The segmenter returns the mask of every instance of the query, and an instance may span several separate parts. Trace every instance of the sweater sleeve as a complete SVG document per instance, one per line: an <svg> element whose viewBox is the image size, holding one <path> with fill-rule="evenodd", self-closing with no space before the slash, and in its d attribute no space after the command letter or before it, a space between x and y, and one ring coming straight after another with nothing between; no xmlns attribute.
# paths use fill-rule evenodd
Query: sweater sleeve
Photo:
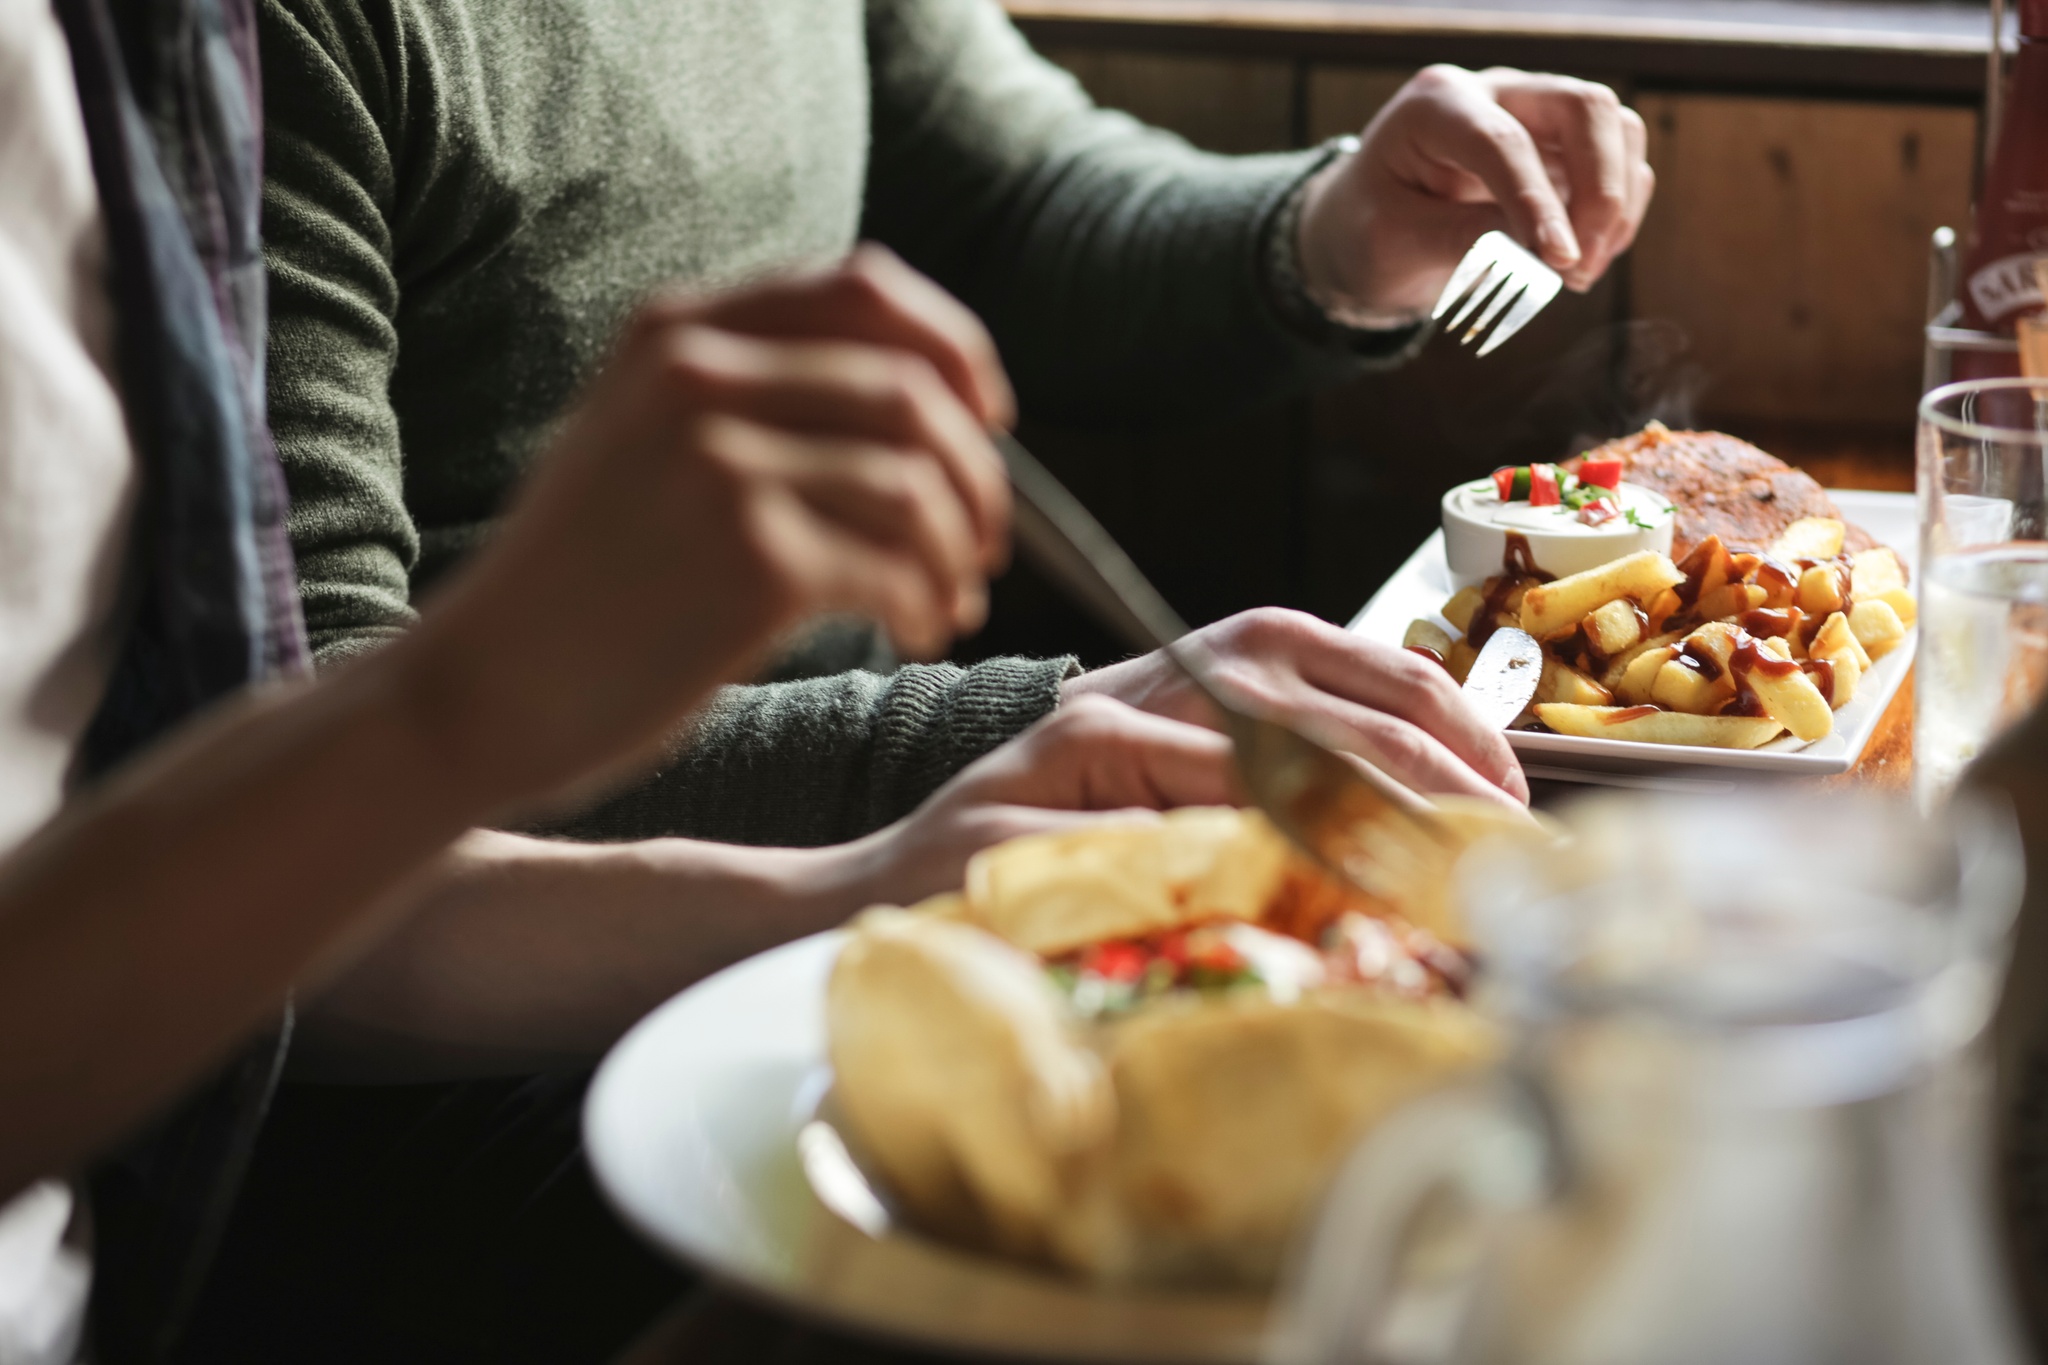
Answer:
<svg viewBox="0 0 2048 1365"><path fill-rule="evenodd" d="M415 622L410 586L422 539L405 497L405 462L435 458L433 451L406 450L389 389L399 359L401 183L410 172L393 149L407 147L408 124L432 124L407 104L440 98L418 74L388 9L319 0L264 0L261 33L270 142L264 206L272 312L268 380L272 422L293 500L290 524L309 631L319 664L329 666L379 646ZM760 843L820 843L851 837L903 815L960 767L1053 710L1072 661L1007 659L967 667L914 666L886 675L863 671L723 691L651 780L566 822L564 832L620 839L676 834Z"/></svg>
<svg viewBox="0 0 2048 1365"><path fill-rule="evenodd" d="M873 139L864 228L966 300L992 328L1029 414L1087 421L1204 417L1269 401L1405 358L1420 332L1315 334L1290 326L1275 306L1266 271L1267 234L1292 192L1330 156L1327 149L1237 158L1203 153L1173 136L1092 104L1071 77L1037 56L992 0L868 0Z"/></svg>
<svg viewBox="0 0 2048 1365"><path fill-rule="evenodd" d="M706 709L660 769L636 786L585 812L545 825L540 832L606 842L680 834L732 843L812 847L851 839L907 814L946 778L1057 707L1060 682L1080 671L1074 659L999 658L964 669L949 665L907 665L887 675L855 670L826 677L724 689Z"/></svg>
<svg viewBox="0 0 2048 1365"><path fill-rule="evenodd" d="M408 577L419 555L419 534L405 502L399 423L388 392L397 361L399 292L391 227L397 185L393 157L395 44L352 5L296 5L264 0L258 16L267 128L263 216L271 314L267 381L271 423L292 501L288 520L308 634L319 664L328 665L381 644L413 623Z"/></svg>

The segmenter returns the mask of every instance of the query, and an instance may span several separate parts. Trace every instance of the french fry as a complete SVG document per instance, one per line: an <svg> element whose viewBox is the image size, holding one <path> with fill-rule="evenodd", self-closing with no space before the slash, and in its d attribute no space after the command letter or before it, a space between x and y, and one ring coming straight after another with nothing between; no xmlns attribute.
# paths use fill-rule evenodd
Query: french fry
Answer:
<svg viewBox="0 0 2048 1365"><path fill-rule="evenodd" d="M1840 578L1833 564L1815 564L1802 572L1795 595L1795 603L1805 614L1822 616L1844 608Z"/></svg>
<svg viewBox="0 0 2048 1365"><path fill-rule="evenodd" d="M1828 696L1831 707L1838 711L1852 700L1864 669L1852 636L1833 651L1824 651L1818 648L1819 640L1816 636L1815 648L1809 650L1809 658L1830 664L1833 672L1833 683Z"/></svg>
<svg viewBox="0 0 2048 1365"><path fill-rule="evenodd" d="M1856 660L1860 672L1869 670L1872 660L1854 634L1845 615L1839 611L1830 615L1815 634L1809 646L1809 657L1832 657L1845 651Z"/></svg>
<svg viewBox="0 0 2048 1365"><path fill-rule="evenodd" d="M1911 591L1903 587L1897 587L1874 595L1871 599L1884 602L1891 606L1905 628L1910 629L1917 624L1917 602Z"/></svg>
<svg viewBox="0 0 2048 1365"><path fill-rule="evenodd" d="M1685 579L1668 558L1653 551L1641 551L1593 569L1529 588L1523 598L1520 611L1521 628L1541 640L1574 627L1584 617L1610 602L1629 597L1642 603Z"/></svg>
<svg viewBox="0 0 2048 1365"><path fill-rule="evenodd" d="M1440 614L1456 629L1461 632L1468 631L1473 618L1484 604L1485 594L1480 587L1470 586L1460 589L1447 601Z"/></svg>
<svg viewBox="0 0 2048 1365"><path fill-rule="evenodd" d="M1794 606L1800 572L1794 567L1773 559L1766 563L1760 560L1752 579L1765 593L1764 607L1777 609Z"/></svg>
<svg viewBox="0 0 2048 1365"><path fill-rule="evenodd" d="M1884 545L1856 553L1852 560L1852 576L1851 593L1857 600L1880 597L1893 590L1906 588L1906 581L1903 569L1894 551Z"/></svg>
<svg viewBox="0 0 2048 1365"><path fill-rule="evenodd" d="M1848 626L1869 657L1879 658L1899 644L1906 634L1906 627L1891 604L1880 599L1855 602L1848 614Z"/></svg>
<svg viewBox="0 0 2048 1365"><path fill-rule="evenodd" d="M1640 652L1625 668L1611 689L1618 700L1628 705L1642 705L1652 702L1655 682L1661 670L1678 652L1677 645L1665 645Z"/></svg>
<svg viewBox="0 0 2048 1365"><path fill-rule="evenodd" d="M1658 670L1652 685L1650 701L1672 710L1697 715L1713 715L1734 696L1735 686L1724 672L1711 679L1687 664L1682 657L1675 656Z"/></svg>
<svg viewBox="0 0 2048 1365"><path fill-rule="evenodd" d="M1668 711L1645 711L1635 707L1594 707L1549 703L1535 706L1536 717L1556 733L1584 737L1731 749L1753 749L1771 741L1783 728L1774 718L1704 716Z"/></svg>
<svg viewBox="0 0 2048 1365"><path fill-rule="evenodd" d="M1710 534L1695 545L1682 563L1677 566L1688 579L1698 578L1699 586L1697 597L1704 597L1728 583L1731 578L1731 565L1729 552L1718 535Z"/></svg>
<svg viewBox="0 0 2048 1365"><path fill-rule="evenodd" d="M1748 584L1731 582L1701 596L1695 607L1698 616L1706 621L1735 616L1762 605L1766 595L1764 589Z"/></svg>
<svg viewBox="0 0 2048 1365"><path fill-rule="evenodd" d="M1447 631L1428 620L1416 619L1410 623L1404 635L1402 643L1403 648L1422 648L1431 650L1441 657L1447 658L1454 639Z"/></svg>
<svg viewBox="0 0 2048 1365"><path fill-rule="evenodd" d="M1587 705L1608 705L1614 700L1612 692L1584 673L1553 658L1545 657L1542 674L1534 699L1538 702L1554 702Z"/></svg>
<svg viewBox="0 0 2048 1365"><path fill-rule="evenodd" d="M1617 656L1644 639L1644 619L1634 604L1618 598L1591 613L1581 622L1589 641L1598 653L1609 658Z"/></svg>
<svg viewBox="0 0 2048 1365"><path fill-rule="evenodd" d="M1728 621L1709 621L1694 630L1684 638L1681 648L1690 647L1703 654L1724 672L1728 669L1741 632L1735 623Z"/></svg>
<svg viewBox="0 0 2048 1365"><path fill-rule="evenodd" d="M1793 667L1782 672L1765 662L1751 669L1744 680L1756 696L1769 716L1802 741L1812 742L1827 736L1833 732L1832 707L1809 676L1791 658L1789 647L1782 640L1774 638L1756 642L1760 652Z"/></svg>
<svg viewBox="0 0 2048 1365"><path fill-rule="evenodd" d="M1745 615L1741 625L1749 633L1759 638L1773 637L1784 638L1792 645L1794 657L1800 657L1802 653L1800 638L1804 616L1795 604L1782 607L1761 609L1769 614L1760 618L1755 614ZM1718 623L1733 626L1732 622Z"/></svg>
<svg viewBox="0 0 2048 1365"><path fill-rule="evenodd" d="M1681 610L1683 603L1675 588L1666 588L1642 606L1648 622L1647 631L1652 635L1661 633L1666 621Z"/></svg>
<svg viewBox="0 0 2048 1365"><path fill-rule="evenodd" d="M1770 557L1786 561L1832 559L1841 553L1845 530L1844 523L1834 518L1806 517L1793 522L1781 533L1768 550Z"/></svg>
<svg viewBox="0 0 2048 1365"><path fill-rule="evenodd" d="M1477 657L1477 649L1465 639L1461 638L1453 641L1450 649L1445 656L1446 667L1455 681L1462 685L1466 679Z"/></svg>
<svg viewBox="0 0 2048 1365"><path fill-rule="evenodd" d="M1675 645L1683 638L1679 633L1673 632L1649 637L1610 659L1599 681L1610 690L1617 689L1622 677L1643 653L1662 647Z"/></svg>

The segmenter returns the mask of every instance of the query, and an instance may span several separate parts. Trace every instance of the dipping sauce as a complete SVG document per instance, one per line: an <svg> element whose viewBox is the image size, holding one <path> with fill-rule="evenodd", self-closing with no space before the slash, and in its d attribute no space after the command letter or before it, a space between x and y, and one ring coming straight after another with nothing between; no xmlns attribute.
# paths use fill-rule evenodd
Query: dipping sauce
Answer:
<svg viewBox="0 0 2048 1365"><path fill-rule="evenodd" d="M1446 557L1455 587L1469 586L1501 572L1511 533L1522 538L1535 568L1559 578L1590 569L1644 549L1670 553L1676 508L1659 494L1634 484L1591 490L1600 494L1598 506L1574 507L1562 500L1502 498L1498 480L1489 477L1456 487L1444 494L1442 509Z"/></svg>

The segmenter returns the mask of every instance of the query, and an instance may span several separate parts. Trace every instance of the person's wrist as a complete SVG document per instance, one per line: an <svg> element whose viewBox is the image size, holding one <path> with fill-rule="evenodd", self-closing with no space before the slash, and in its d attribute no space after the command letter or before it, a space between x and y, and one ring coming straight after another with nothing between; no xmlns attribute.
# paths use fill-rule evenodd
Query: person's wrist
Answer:
<svg viewBox="0 0 2048 1365"><path fill-rule="evenodd" d="M776 937L790 939L837 927L861 911L876 904L905 904L909 898L902 897L898 872L902 852L899 823L844 843L822 847L733 850L743 858L748 875L756 881L761 908L777 925ZM655 846L674 841L654 841Z"/></svg>
<svg viewBox="0 0 2048 1365"><path fill-rule="evenodd" d="M1292 221L1291 257L1303 297L1327 325L1351 332L1387 332L1410 329L1426 321L1435 297L1394 298L1381 274L1387 252L1374 239L1377 218L1370 204L1359 202L1363 192L1358 186L1360 145L1357 138L1337 139L1339 154L1303 184L1298 211Z"/></svg>
<svg viewBox="0 0 2048 1365"><path fill-rule="evenodd" d="M422 779L432 780L452 798L482 810L490 810L537 795L545 784L524 773L525 742L500 713L502 698L491 685L484 653L466 648L445 619L420 626L360 667L380 674L394 722L402 728L419 760Z"/></svg>

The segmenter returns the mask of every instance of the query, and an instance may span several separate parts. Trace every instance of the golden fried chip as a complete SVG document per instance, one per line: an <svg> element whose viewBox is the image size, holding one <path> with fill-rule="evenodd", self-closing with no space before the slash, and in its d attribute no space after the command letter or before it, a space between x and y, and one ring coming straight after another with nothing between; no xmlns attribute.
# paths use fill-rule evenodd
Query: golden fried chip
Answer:
<svg viewBox="0 0 2048 1365"><path fill-rule="evenodd" d="M1610 690L1579 670L1546 655L1541 678L1533 700L1540 702L1561 702L1592 705L1610 704L1614 696Z"/></svg>
<svg viewBox="0 0 2048 1365"><path fill-rule="evenodd" d="M1881 657L1903 641L1907 628L1892 605L1882 598L1855 602L1848 612L1848 626L1867 654L1874 659Z"/></svg>
<svg viewBox="0 0 2048 1365"><path fill-rule="evenodd" d="M1454 638L1446 631L1429 620L1416 619L1407 628L1402 642L1403 648L1426 648L1447 659Z"/></svg>
<svg viewBox="0 0 2048 1365"><path fill-rule="evenodd" d="M1791 657L1789 646L1782 639L1772 638L1757 642L1758 652L1768 657L1751 668L1743 679L1755 694L1769 716L1802 741L1811 742L1825 737L1833 732L1832 707L1805 671Z"/></svg>
<svg viewBox="0 0 2048 1365"><path fill-rule="evenodd" d="M1770 557L1789 562L1800 560L1829 560L1841 554L1846 528L1839 519L1828 517L1804 517L1788 525L1768 549Z"/></svg>
<svg viewBox="0 0 2048 1365"><path fill-rule="evenodd" d="M1684 581L1684 576L1668 558L1653 551L1642 551L1580 573L1528 588L1520 607L1520 627L1540 640L1574 628L1581 619L1609 602L1627 598L1646 603L1662 591Z"/></svg>
<svg viewBox="0 0 2048 1365"><path fill-rule="evenodd" d="M1301 1217L1359 1134L1402 1103L1496 1056L1498 1035L1479 1015L1454 1001L1399 1001L1359 991L1330 991L1288 1008L1255 1001L1234 1006L1148 1009L1116 1027L1105 1048L1119 1107L1116 1180L1149 1278L1210 1276L1262 1279L1271 1276Z"/></svg>
<svg viewBox="0 0 2048 1365"><path fill-rule="evenodd" d="M1602 656L1612 658L1640 643L1644 636L1645 617L1638 607L1630 601L1617 599L1588 614L1582 625L1590 644Z"/></svg>
<svg viewBox="0 0 2048 1365"><path fill-rule="evenodd" d="M1177 809L1151 821L1106 825L1015 839L977 853L967 867L966 897L973 920L1018 947L1050 957L1102 939L1141 936L1204 918L1257 919L1284 874L1290 851L1285 841L1258 813L1218 807Z"/></svg>
<svg viewBox="0 0 2048 1365"><path fill-rule="evenodd" d="M1637 706L1649 703L1652 699L1656 680L1664 666L1677 656L1677 645L1665 645L1639 652L1622 672L1612 690L1618 700L1630 706Z"/></svg>
<svg viewBox="0 0 2048 1365"><path fill-rule="evenodd" d="M1469 586L1460 589L1447 601L1440 614L1458 631L1468 631L1472 620L1485 602L1485 594L1480 587Z"/></svg>
<svg viewBox="0 0 2048 1365"><path fill-rule="evenodd" d="M1581 737L1733 749L1754 749L1773 740L1784 728L1774 719L1724 716L1702 716L1636 707L1588 707L1547 704L1535 707L1539 720L1558 733Z"/></svg>
<svg viewBox="0 0 2048 1365"><path fill-rule="evenodd" d="M1855 636L1844 613L1838 611L1829 615L1814 635L1809 648L1809 655L1815 657L1830 657L1846 651L1854 657L1861 671L1868 671L1873 661Z"/></svg>
<svg viewBox="0 0 2048 1365"><path fill-rule="evenodd" d="M1860 599L1879 597L1895 589L1903 589L1906 585L1904 570L1894 551L1885 545L1858 552L1853 558L1851 593L1854 598Z"/></svg>
<svg viewBox="0 0 2048 1365"><path fill-rule="evenodd" d="M1078 1045L1070 1016L1034 959L973 926L898 910L876 910L856 920L828 981L826 1015L836 1100L864 1154L879 1166L891 1190L924 1225L973 1244L1032 1257L1059 1256L1058 1231L1073 1194L1113 1137L1115 1101L1104 1069L1093 1053Z"/></svg>
<svg viewBox="0 0 2048 1365"><path fill-rule="evenodd" d="M1812 565L1801 573L1795 596L1796 603L1803 612L1809 615L1823 616L1844 607L1842 577L1834 563Z"/></svg>

